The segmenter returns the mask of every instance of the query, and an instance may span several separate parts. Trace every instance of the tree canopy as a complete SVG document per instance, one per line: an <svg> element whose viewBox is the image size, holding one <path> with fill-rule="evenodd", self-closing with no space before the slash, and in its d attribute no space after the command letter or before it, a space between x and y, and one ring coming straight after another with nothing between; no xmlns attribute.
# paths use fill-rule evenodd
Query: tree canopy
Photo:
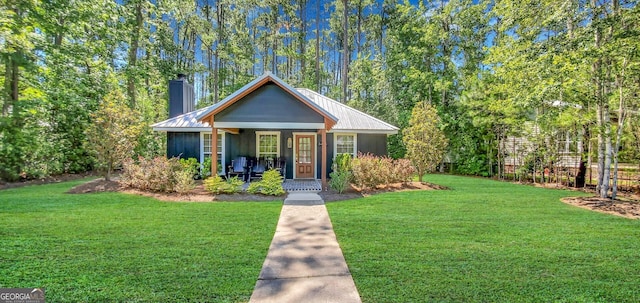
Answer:
<svg viewBox="0 0 640 303"><path fill-rule="evenodd" d="M540 163L558 162L551 151L563 131L581 135L581 159L599 166L598 189L604 193L609 191L609 168L618 161L638 163L637 128L640 79L638 53L640 15L637 0L573 1L510 1L464 0L434 1L343 0L243 1L213 0L198 1L94 0L60 1L0 0L0 109L0 178L7 180L38 177L65 172L78 172L92 169L96 163L85 148L86 128L94 122L92 117L105 95L117 88L125 93L127 106L139 113L145 125L167 118L167 82L181 72L195 85L198 107L213 104L268 70L296 87L308 87L403 128L407 127L415 104L425 100L435 107L449 142L448 152L454 172L505 177L505 141L512 136L528 137L540 151ZM146 128L138 137L138 155L155 155L164 153L164 137ZM403 157L406 151L401 135L390 137L389 152L394 157ZM527 121L541 127L537 133L526 130Z"/></svg>

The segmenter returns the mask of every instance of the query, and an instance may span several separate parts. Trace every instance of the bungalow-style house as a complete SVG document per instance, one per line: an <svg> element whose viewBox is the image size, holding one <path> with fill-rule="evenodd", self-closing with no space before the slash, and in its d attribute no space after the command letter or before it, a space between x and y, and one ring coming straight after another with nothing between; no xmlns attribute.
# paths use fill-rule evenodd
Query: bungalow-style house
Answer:
<svg viewBox="0 0 640 303"><path fill-rule="evenodd" d="M197 158L201 162L208 157L212 157L212 163L218 163L223 171L219 171L217 165L212 165L212 174L225 174L232 160L239 156L254 157L270 157L284 159L286 179L321 179L324 188L334 155L345 153L355 156L358 152L387 155L387 136L398 132L398 128L378 119L308 89L295 89L271 73L267 72L216 104L195 111L193 88L182 75L169 83L169 119L152 125L154 131L167 132L167 157ZM212 144L212 138L217 138L217 144Z"/></svg>

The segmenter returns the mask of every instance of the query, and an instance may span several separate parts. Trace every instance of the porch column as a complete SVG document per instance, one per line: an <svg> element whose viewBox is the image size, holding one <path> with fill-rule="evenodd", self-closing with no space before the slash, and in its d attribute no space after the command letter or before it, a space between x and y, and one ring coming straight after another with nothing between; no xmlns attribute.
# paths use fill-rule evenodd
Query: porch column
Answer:
<svg viewBox="0 0 640 303"><path fill-rule="evenodd" d="M322 188L324 191L327 187L327 180L326 176L327 172L327 139L326 132L325 128L320 130L322 144L321 145L321 176Z"/></svg>
<svg viewBox="0 0 640 303"><path fill-rule="evenodd" d="M217 160L218 162L217 155L217 128L214 127L214 118L212 115L210 119L210 124L212 129L211 134L211 169L212 177L218 176L217 175Z"/></svg>

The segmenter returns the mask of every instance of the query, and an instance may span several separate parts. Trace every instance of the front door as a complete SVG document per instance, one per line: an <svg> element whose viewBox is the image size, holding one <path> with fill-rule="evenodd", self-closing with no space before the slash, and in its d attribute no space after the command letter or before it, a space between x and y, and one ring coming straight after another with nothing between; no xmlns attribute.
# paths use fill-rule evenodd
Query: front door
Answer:
<svg viewBox="0 0 640 303"><path fill-rule="evenodd" d="M314 154L315 150L314 137L316 136L310 135L297 135L296 138L295 153L296 151L295 164L295 168L296 174L295 178L314 178L314 169L313 165L314 161Z"/></svg>

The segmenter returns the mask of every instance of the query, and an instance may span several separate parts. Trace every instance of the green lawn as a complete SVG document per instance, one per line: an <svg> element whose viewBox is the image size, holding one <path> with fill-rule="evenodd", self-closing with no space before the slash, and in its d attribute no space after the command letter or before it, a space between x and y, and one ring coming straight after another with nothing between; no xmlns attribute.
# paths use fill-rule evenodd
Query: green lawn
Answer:
<svg viewBox="0 0 640 303"><path fill-rule="evenodd" d="M328 204L331 220L361 296L365 302L640 302L640 221L627 219L576 208L560 202L561 197L579 195L575 192L536 188L482 179L430 174L426 181L448 186L452 190L441 191L388 193L355 200Z"/></svg>
<svg viewBox="0 0 640 303"><path fill-rule="evenodd" d="M279 202L241 203L178 203L160 202L151 198L115 193L73 195L63 193L78 182L36 186L0 191L0 287L45 287L48 302L247 302L260 271L276 226L281 206Z"/></svg>

